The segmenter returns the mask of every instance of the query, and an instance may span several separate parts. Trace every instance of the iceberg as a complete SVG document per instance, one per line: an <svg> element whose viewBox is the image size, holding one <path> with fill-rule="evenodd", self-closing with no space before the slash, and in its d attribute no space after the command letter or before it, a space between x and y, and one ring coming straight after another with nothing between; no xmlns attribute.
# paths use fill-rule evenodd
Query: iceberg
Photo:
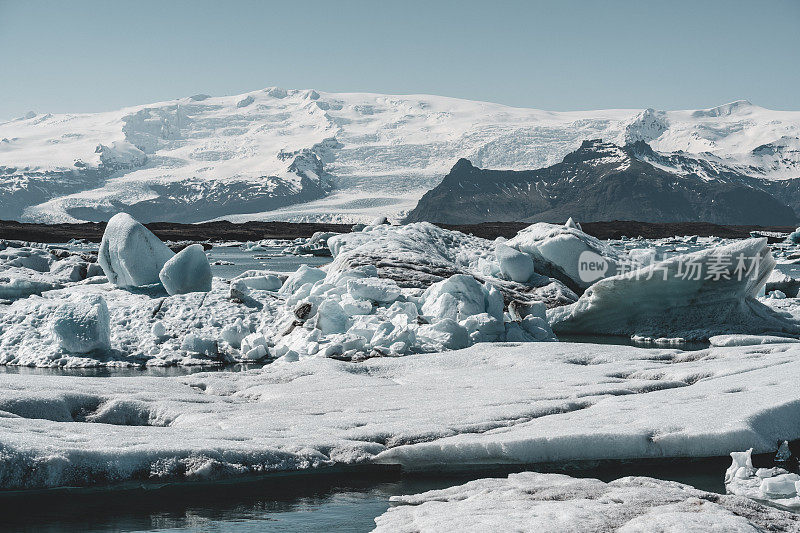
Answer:
<svg viewBox="0 0 800 533"><path fill-rule="evenodd" d="M506 303L516 300L523 301L543 301L549 307L573 303L577 298L576 294L561 282L538 270L523 283L504 278L497 254L497 243L459 232L444 229L426 222L398 226L386 225L368 226L359 232L337 235L328 239L328 244L335 260L327 267L329 278L364 267L376 268L378 277L394 280L400 288L426 289L432 285L457 274L470 275L478 281L491 283L502 293Z"/></svg>
<svg viewBox="0 0 800 533"><path fill-rule="evenodd" d="M800 334L800 324L787 314L776 311L755 299L776 264L764 238L744 240L671 258L640 269L603 279L590 286L574 304L548 310L548 318L555 333L622 335L649 337L679 337L689 340L704 340L713 336L729 334Z"/></svg>
<svg viewBox="0 0 800 533"><path fill-rule="evenodd" d="M165 263L174 256L173 252L150 231L126 213L118 213L109 220L102 239L98 255L98 260L110 282L121 287L134 287L160 283L159 274Z"/></svg>
<svg viewBox="0 0 800 533"><path fill-rule="evenodd" d="M519 232L516 236L504 243L510 247L530 255L533 259L535 272L559 280L576 292L580 293L598 280L615 274L622 269L626 260L618 252L598 239L585 233L574 223L563 226L545 223L535 223ZM583 263L593 264L596 261L601 267L596 270L585 270L581 268Z"/></svg>
<svg viewBox="0 0 800 533"><path fill-rule="evenodd" d="M210 266L202 245L194 244L185 248L168 260L160 270L159 278L166 291L171 295L195 292L207 292L211 290L212 282L212 275Z"/></svg>
<svg viewBox="0 0 800 533"><path fill-rule="evenodd" d="M105 351L111 349L110 336L110 322L108 308L102 296L98 295L90 295L71 299L56 309L53 315L53 330L62 349L71 353L88 353L96 350Z"/></svg>

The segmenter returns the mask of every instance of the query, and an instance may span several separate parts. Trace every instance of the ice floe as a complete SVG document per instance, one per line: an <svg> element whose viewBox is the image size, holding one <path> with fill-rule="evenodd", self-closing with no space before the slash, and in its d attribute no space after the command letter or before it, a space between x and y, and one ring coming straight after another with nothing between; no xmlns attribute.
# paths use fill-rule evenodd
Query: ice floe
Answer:
<svg viewBox="0 0 800 533"><path fill-rule="evenodd" d="M463 350L394 358L374 358L357 364L323 357L307 358L291 363L278 362L248 372L217 372L178 377L79 378L60 375L0 374L0 488L18 488L99 484L127 480L213 479L337 464L373 462L402 465L406 470L467 469L477 464L575 463L613 459L716 457L751 447L757 452L774 452L778 442L800 438L800 398L796 384L800 371L800 347L792 343L745 347L711 348L695 352L569 343L514 344L485 342ZM258 337L246 341L251 350L263 344Z"/></svg>
<svg viewBox="0 0 800 533"><path fill-rule="evenodd" d="M377 532L409 533L421 531L430 532L465 531L535 531L540 533L651 532L739 532L772 531L790 532L800 530L800 516L753 502L738 496L713 494L679 483L643 477L626 477L606 483L596 479L577 479L565 475L523 472L510 475L506 478L485 478L448 488L410 495L392 497L393 507L375 519Z"/></svg>
<svg viewBox="0 0 800 533"><path fill-rule="evenodd" d="M784 442L779 449L774 462L775 466L767 468L754 468L752 457L753 449L731 453L732 463L725 473L725 482L726 490L730 493L764 502L768 502L772 505L796 511L800 510L800 474L788 471L790 454L788 442Z"/></svg>

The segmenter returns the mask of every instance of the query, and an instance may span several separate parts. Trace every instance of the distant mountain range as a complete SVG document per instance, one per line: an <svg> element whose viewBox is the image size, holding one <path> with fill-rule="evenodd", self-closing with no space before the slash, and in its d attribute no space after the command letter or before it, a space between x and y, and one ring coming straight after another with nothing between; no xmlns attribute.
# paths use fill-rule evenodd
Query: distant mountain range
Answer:
<svg viewBox="0 0 800 533"><path fill-rule="evenodd" d="M716 158L690 156L684 152L660 154L641 140L622 146L600 140L583 141L579 149L565 156L562 162L537 170L517 171L479 169L466 159L459 160L438 186L426 193L407 217L407 221L428 221L455 224L466 224L495 221L563 221L571 216L580 221L636 220L646 222L673 222L702 221L720 224L792 225L797 223L800 210L800 178L780 180L753 177L742 173L740 167L726 166Z"/></svg>
<svg viewBox="0 0 800 533"><path fill-rule="evenodd" d="M100 221L124 209L143 221L197 222L210 219L357 222L383 215L398 219L413 209L424 193L437 185L453 163L463 157L479 167L522 171L552 167L580 147L584 140L601 138L626 150L641 140L654 150L649 158L636 155L635 160L668 173L687 177L680 198L698 196L691 208L703 209L699 197L711 190L695 183L729 179L716 202L738 193L749 177L761 184L775 179L779 185L748 185L768 196L756 194L745 203L762 202L771 215L783 220L786 215L768 197L790 207L794 193L791 178L800 178L800 112L772 111L741 101L705 110L665 111L646 109L552 112L427 95L398 96L356 93L330 93L272 87L236 96L214 97L201 95L100 113L54 115L31 113L0 125L0 218L43 222ZM574 193L563 201L544 203L533 194L524 201L540 202L531 215L580 203ZM756 209L743 205L708 220L724 219ZM641 183L642 196L650 193L658 180ZM657 213L686 212L665 206ZM567 193L566 186L545 193Z"/></svg>

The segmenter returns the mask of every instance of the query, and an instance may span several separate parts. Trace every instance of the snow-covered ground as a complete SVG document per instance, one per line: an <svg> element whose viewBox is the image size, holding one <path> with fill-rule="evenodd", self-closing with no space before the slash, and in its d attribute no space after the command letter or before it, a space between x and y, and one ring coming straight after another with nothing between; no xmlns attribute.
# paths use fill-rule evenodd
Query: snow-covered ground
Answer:
<svg viewBox="0 0 800 533"><path fill-rule="evenodd" d="M212 97L201 95L102 113L57 115L33 113L0 125L0 197L10 202L7 208L16 218L46 222L107 219L125 205L146 221L165 218L194 221L219 217L240 221L256 219L366 222L378 215L400 216L441 179L459 158L465 157L481 168L530 169L554 164L586 140L599 138L618 143L644 140L661 152L685 151L716 163L735 166L746 174L777 179L800 177L800 112L773 111L742 101L698 111L616 110L553 112L427 95L392 95L286 90L274 87L234 96Z"/></svg>
<svg viewBox="0 0 800 533"><path fill-rule="evenodd" d="M376 532L410 533L414 532L481 531L535 531L543 533L589 533L617 531L623 533L651 531L658 532L716 532L797 531L800 527L800 516L758 504L741 497L708 493L683 484L642 477L626 477L607 483L594 479L577 479L562 475L526 472L511 475L506 479L487 478L445 489L429 491L420 494L391 497L397 505L376 519Z"/></svg>

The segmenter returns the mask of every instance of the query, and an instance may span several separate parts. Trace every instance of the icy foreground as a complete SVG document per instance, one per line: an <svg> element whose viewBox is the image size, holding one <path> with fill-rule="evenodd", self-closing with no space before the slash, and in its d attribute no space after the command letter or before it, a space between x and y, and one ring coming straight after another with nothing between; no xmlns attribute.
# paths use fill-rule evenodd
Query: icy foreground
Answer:
<svg viewBox="0 0 800 533"><path fill-rule="evenodd" d="M308 357L332 357L349 360L459 349L481 342L537 342L557 340L553 332L588 334L619 334L646 338L701 339L722 335L800 334L798 318L759 302L755 297L775 265L764 239L750 239L673 258L627 273L615 273L638 256L613 249L572 225L535 224L512 239L490 241L423 223L395 226L376 224L351 233L326 236L326 245L334 260L321 269L303 265L291 274L249 270L232 280L213 278L203 247L194 244L175 254L128 214L117 214L109 224L100 247L98 265L71 254L57 260L54 250L17 245L0 253L0 290L15 301L0 309L0 364L44 367L214 365L242 361L283 360L289 362ZM588 280L579 267L586 254L608 267L603 271ZM720 271L718 259L744 257L747 271L739 271L734 261ZM696 265L698 277L684 279L680 272ZM85 314L98 318L91 323L77 319Z"/></svg>
<svg viewBox="0 0 800 533"><path fill-rule="evenodd" d="M465 350L391 358L375 358L357 364L325 358L307 358L294 363L277 362L258 370L239 373L207 373L177 378L142 377L88 378L48 375L0 374L0 486L6 489L105 484L126 480L186 480L224 478L276 471L368 462L399 464L410 470L438 467L456 469L475 464L512 464L610 459L722 456L751 446L758 452L774 451L780 441L800 438L800 394L796 385L800 372L800 346L794 343L708 349L696 352L568 343L503 344L479 344Z"/></svg>
<svg viewBox="0 0 800 533"><path fill-rule="evenodd" d="M626 533L650 531L668 532L741 532L774 531L788 532L800 530L800 516L761 505L742 497L715 494L699 490L683 484L642 477L626 477L607 483L594 479L577 479L562 475L526 472L511 475L506 479L481 479L459 486L412 495L392 497L392 501L398 504L376 519L376 532L410 533L414 532L479 531L535 531L539 533L578 533L615 532Z"/></svg>

